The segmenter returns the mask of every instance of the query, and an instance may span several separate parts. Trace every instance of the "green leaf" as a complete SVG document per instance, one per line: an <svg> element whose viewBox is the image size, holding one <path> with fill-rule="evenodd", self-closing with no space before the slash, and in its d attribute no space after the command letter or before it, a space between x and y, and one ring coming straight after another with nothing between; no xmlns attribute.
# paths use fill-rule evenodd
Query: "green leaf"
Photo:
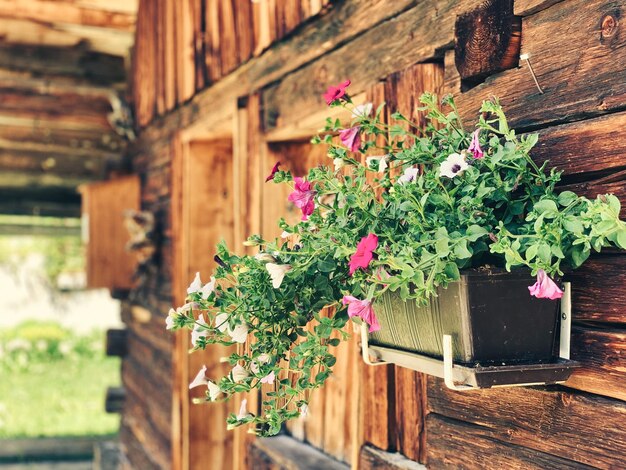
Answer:
<svg viewBox="0 0 626 470"><path fill-rule="evenodd" d="M467 246L467 240L463 239L458 243L456 244L454 248L454 252L455 256L459 259L462 259L471 258L472 254L469 250Z"/></svg>
<svg viewBox="0 0 626 470"><path fill-rule="evenodd" d="M448 277L453 280L457 280L460 279L460 273L457 265L453 262L447 262L444 268L444 272L447 276Z"/></svg>
<svg viewBox="0 0 626 470"><path fill-rule="evenodd" d="M563 227L568 231L572 233L582 233L584 229L582 222L576 217L572 215L569 215L563 218Z"/></svg>
<svg viewBox="0 0 626 470"><path fill-rule="evenodd" d="M617 234L616 238L616 242L619 247L623 249L626 249L626 228L622 228Z"/></svg>
<svg viewBox="0 0 626 470"><path fill-rule="evenodd" d="M539 258L546 263L550 263L552 255L551 254L551 250L550 245L544 242L543 242L539 244L537 252Z"/></svg>
<svg viewBox="0 0 626 470"><path fill-rule="evenodd" d="M477 225L472 225L467 228L466 233L467 237L470 242L473 242L477 240L488 233L488 232L484 227Z"/></svg>
<svg viewBox="0 0 626 470"><path fill-rule="evenodd" d="M336 266L336 262L331 258L328 258L324 260L319 260L317 264L317 268L320 272L324 273L328 273L333 272Z"/></svg>
<svg viewBox="0 0 626 470"><path fill-rule="evenodd" d="M571 253L572 263L572 268L577 268L583 264L586 261L590 254L590 249L585 249L582 245L578 245Z"/></svg>
<svg viewBox="0 0 626 470"><path fill-rule="evenodd" d="M525 256L527 261L530 261L536 257L538 250L538 244L533 244L526 250L526 254Z"/></svg>
<svg viewBox="0 0 626 470"><path fill-rule="evenodd" d="M435 247L437 255L442 258L446 256L450 253L449 245L449 241L448 238L439 238L436 242Z"/></svg>
<svg viewBox="0 0 626 470"><path fill-rule="evenodd" d="M559 194L557 199L559 204L563 206L568 206L576 200L578 199L578 197L574 192L570 191L565 191Z"/></svg>
<svg viewBox="0 0 626 470"><path fill-rule="evenodd" d="M550 199L542 199L534 205L534 211L540 214L546 214L555 213L558 211L558 207L554 201Z"/></svg>

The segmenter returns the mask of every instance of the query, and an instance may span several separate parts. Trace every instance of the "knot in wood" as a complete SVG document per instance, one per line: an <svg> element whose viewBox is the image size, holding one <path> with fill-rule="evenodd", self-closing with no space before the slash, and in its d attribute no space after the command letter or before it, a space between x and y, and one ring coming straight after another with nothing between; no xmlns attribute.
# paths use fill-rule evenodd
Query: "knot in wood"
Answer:
<svg viewBox="0 0 626 470"><path fill-rule="evenodd" d="M605 39L609 38L615 35L617 31L619 26L619 22L617 18L610 14L608 14L603 17L601 24L601 38Z"/></svg>

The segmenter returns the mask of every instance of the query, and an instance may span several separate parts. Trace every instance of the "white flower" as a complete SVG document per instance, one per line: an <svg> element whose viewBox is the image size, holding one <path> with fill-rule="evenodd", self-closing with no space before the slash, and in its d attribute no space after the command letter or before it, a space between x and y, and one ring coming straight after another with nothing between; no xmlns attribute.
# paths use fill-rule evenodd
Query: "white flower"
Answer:
<svg viewBox="0 0 626 470"><path fill-rule="evenodd" d="M192 294L199 291L202 287L202 283L200 278L200 274L201 273L197 272L194 278L194 279L189 286L187 290L187 294Z"/></svg>
<svg viewBox="0 0 626 470"><path fill-rule="evenodd" d="M229 331L231 338L234 342L241 343L245 343L247 338L248 332L248 326L244 323L239 325L238 325L233 329Z"/></svg>
<svg viewBox="0 0 626 470"><path fill-rule="evenodd" d="M264 262L275 262L276 260L271 254L264 252L258 252L254 257L256 260Z"/></svg>
<svg viewBox="0 0 626 470"><path fill-rule="evenodd" d="M271 359L269 355L265 353L260 354L256 359L251 362L250 367L253 373L258 374L260 369L260 365L269 363Z"/></svg>
<svg viewBox="0 0 626 470"><path fill-rule="evenodd" d="M406 184L415 181L419 174L419 168L410 167L406 168L402 176L399 177L397 181L401 184Z"/></svg>
<svg viewBox="0 0 626 470"><path fill-rule="evenodd" d="M165 321L166 323L166 330L172 330L174 327L174 321L175 319L178 315L176 311L172 308L171 308L167 316Z"/></svg>
<svg viewBox="0 0 626 470"><path fill-rule="evenodd" d="M248 417L250 414L247 410L247 399L243 399L236 419L240 421Z"/></svg>
<svg viewBox="0 0 626 470"><path fill-rule="evenodd" d="M205 284L199 291L201 294L202 298L207 299L214 291L216 283L216 279L212 276L209 283Z"/></svg>
<svg viewBox="0 0 626 470"><path fill-rule="evenodd" d="M211 401L215 401L219 396L222 392L219 386L211 381L208 381L207 384L209 395Z"/></svg>
<svg viewBox="0 0 626 470"><path fill-rule="evenodd" d="M444 176L449 178L453 178L468 168L469 166L465 159L464 155L456 153L451 153L448 157L440 166L440 176Z"/></svg>
<svg viewBox="0 0 626 470"><path fill-rule="evenodd" d="M305 404L302 404L300 408L300 416L302 417L306 417L308 414L308 406L305 402Z"/></svg>
<svg viewBox="0 0 626 470"><path fill-rule="evenodd" d="M373 104L371 103L365 103L354 107L352 114L352 118L356 118L367 117L372 113L373 108Z"/></svg>
<svg viewBox="0 0 626 470"><path fill-rule="evenodd" d="M250 375L249 374L244 367L238 364L236 365L235 365L231 371L232 379L233 381L237 383L241 382Z"/></svg>
<svg viewBox="0 0 626 470"><path fill-rule="evenodd" d="M226 313L221 313L217 315L216 316L214 320L215 322L215 328L219 330L222 334L223 333L228 330L229 330L228 319L229 315Z"/></svg>
<svg viewBox="0 0 626 470"><path fill-rule="evenodd" d="M193 380L189 385L189 389L190 389L203 385L208 385L209 382L205 375L207 369L208 368L204 365L197 374L195 378Z"/></svg>
<svg viewBox="0 0 626 470"><path fill-rule="evenodd" d="M377 161L378 163L378 172L383 173L388 167L387 161L388 159L388 155L385 155L381 156L375 156L367 157L366 159L366 163L369 168L372 168L372 163Z"/></svg>
<svg viewBox="0 0 626 470"><path fill-rule="evenodd" d="M289 238L292 234L286 231L283 231L280 236L284 239Z"/></svg>
<svg viewBox="0 0 626 470"><path fill-rule="evenodd" d="M347 164L345 162L342 158L334 158L333 161L335 171L338 171Z"/></svg>
<svg viewBox="0 0 626 470"><path fill-rule="evenodd" d="M273 371L272 370L269 374L264 377L260 379L260 382L264 384L273 384L275 380L275 372Z"/></svg>
<svg viewBox="0 0 626 470"><path fill-rule="evenodd" d="M291 265L281 265L274 263L267 263L266 268L270 275L272 282L273 287L277 289L281 286L283 279L287 271L291 269Z"/></svg>
<svg viewBox="0 0 626 470"><path fill-rule="evenodd" d="M192 346L196 346L198 339L202 337L206 337L208 332L208 325L204 319L203 314L200 315L195 325L191 334L191 340Z"/></svg>

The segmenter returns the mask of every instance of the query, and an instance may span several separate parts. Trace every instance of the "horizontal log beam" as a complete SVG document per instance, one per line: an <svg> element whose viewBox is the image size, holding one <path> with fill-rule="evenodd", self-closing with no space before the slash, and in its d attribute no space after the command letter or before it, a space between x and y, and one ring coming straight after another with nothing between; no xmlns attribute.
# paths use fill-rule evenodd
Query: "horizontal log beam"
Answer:
<svg viewBox="0 0 626 470"><path fill-rule="evenodd" d="M434 414L430 414L426 419L428 459L429 468L491 468L537 470L549 468L555 470L570 470L574 468L593 468L546 453L501 441L499 432L489 427L465 423Z"/></svg>
<svg viewBox="0 0 626 470"><path fill-rule="evenodd" d="M50 237L69 236L80 236L80 227L71 226L53 225L30 224L14 223L8 223L4 222L0 222L0 235L7 236L46 236ZM0 202L0 212L2 205Z"/></svg>
<svg viewBox="0 0 626 470"><path fill-rule="evenodd" d="M521 16L528 16L534 14L551 6L564 0L515 0L514 5L514 14Z"/></svg>
<svg viewBox="0 0 626 470"><path fill-rule="evenodd" d="M311 470L323 469L328 470L347 470L349 467L345 464L333 459L322 452L307 444L285 435L275 436L277 437L256 439L249 448L249 459L255 463L255 469L262 470L270 470L280 468L290 469Z"/></svg>
<svg viewBox="0 0 626 470"><path fill-rule="evenodd" d="M493 437L504 443L520 446L590 466L602 468L620 468L623 464L623 457L626 453L626 428L623 423L626 412L626 402L585 394L562 391L557 387L545 388L533 387L481 390L464 393L449 390L440 379L428 378L428 405L431 412L464 422L482 426L493 432Z"/></svg>
<svg viewBox="0 0 626 470"><path fill-rule="evenodd" d="M426 470L425 466L416 462L411 460L399 453L392 453L384 451L368 445L362 447L359 456L358 468L361 470Z"/></svg>
<svg viewBox="0 0 626 470"><path fill-rule="evenodd" d="M91 181L91 178L76 176L68 177L63 175L53 174L31 174L14 171L3 171L0 175L0 188L13 190L14 189L27 188L30 190L35 190L37 189L46 191L49 189L62 189L72 191L77 191L78 187L83 184Z"/></svg>
<svg viewBox="0 0 626 470"><path fill-rule="evenodd" d="M0 0L0 18L24 19L44 23L75 24L133 32L135 23L135 15L122 12L115 12L81 6L69 3L55 1L35 0L22 1L17 3L11 0Z"/></svg>
<svg viewBox="0 0 626 470"><path fill-rule="evenodd" d="M107 85L125 81L125 66L123 57L90 51L80 44L75 47L63 47L1 43L0 48L0 68L35 73L41 76L52 75L68 76L88 79L93 84Z"/></svg>

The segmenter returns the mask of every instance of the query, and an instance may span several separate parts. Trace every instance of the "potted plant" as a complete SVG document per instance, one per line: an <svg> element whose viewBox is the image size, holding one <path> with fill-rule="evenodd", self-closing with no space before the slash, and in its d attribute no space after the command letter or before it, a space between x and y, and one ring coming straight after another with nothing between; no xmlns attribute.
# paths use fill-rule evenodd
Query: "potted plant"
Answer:
<svg viewBox="0 0 626 470"><path fill-rule="evenodd" d="M620 202L610 194L590 200L568 191L555 191L561 173L536 164L529 155L538 138L535 134L519 136L509 127L498 100L484 102L474 131L465 132L451 96L439 101L430 93L420 97L428 123L422 130L400 113L391 114L392 124L382 123L383 105L374 110L371 104L355 106L346 92L347 81L324 94L329 106L343 106L351 112L351 121L345 128L339 120L328 119L322 134L312 141L326 144L333 166L312 168L306 178L293 176L276 164L266 180L293 186L289 198L302 212L301 222L291 225L281 219L282 237L270 241L254 234L245 244L259 247L255 256L237 256L220 243L216 260L219 266L207 285L197 276L188 289L188 303L167 315L167 329L190 328L194 349L203 349L211 344L248 344L230 356L232 371L225 377L206 377L204 367L189 386L207 386L207 400L216 401L272 383L275 389L264 398L261 414L249 413L244 402L238 415L228 416L229 427L253 423L258 434L275 435L285 420L305 414L311 391L323 385L336 361L332 350L347 336L343 329L349 319L368 324L373 341L408 349L421 347L411 335L416 325L439 322L451 312L479 305L480 323L497 324L518 306L537 320L532 332L516 336L516 340L543 335L549 342L526 351L478 346L474 351L458 345L456 355L459 360L545 360L551 355L556 318L556 303L562 292L557 281L566 269L577 269L593 251L609 245L626 249L626 223L619 220ZM424 354L441 355L436 346L425 344ZM332 314L319 313L326 307L333 307ZM483 357L494 352L508 357ZM464 319L454 327L462 332ZM496 307L480 307L495 302Z"/></svg>

